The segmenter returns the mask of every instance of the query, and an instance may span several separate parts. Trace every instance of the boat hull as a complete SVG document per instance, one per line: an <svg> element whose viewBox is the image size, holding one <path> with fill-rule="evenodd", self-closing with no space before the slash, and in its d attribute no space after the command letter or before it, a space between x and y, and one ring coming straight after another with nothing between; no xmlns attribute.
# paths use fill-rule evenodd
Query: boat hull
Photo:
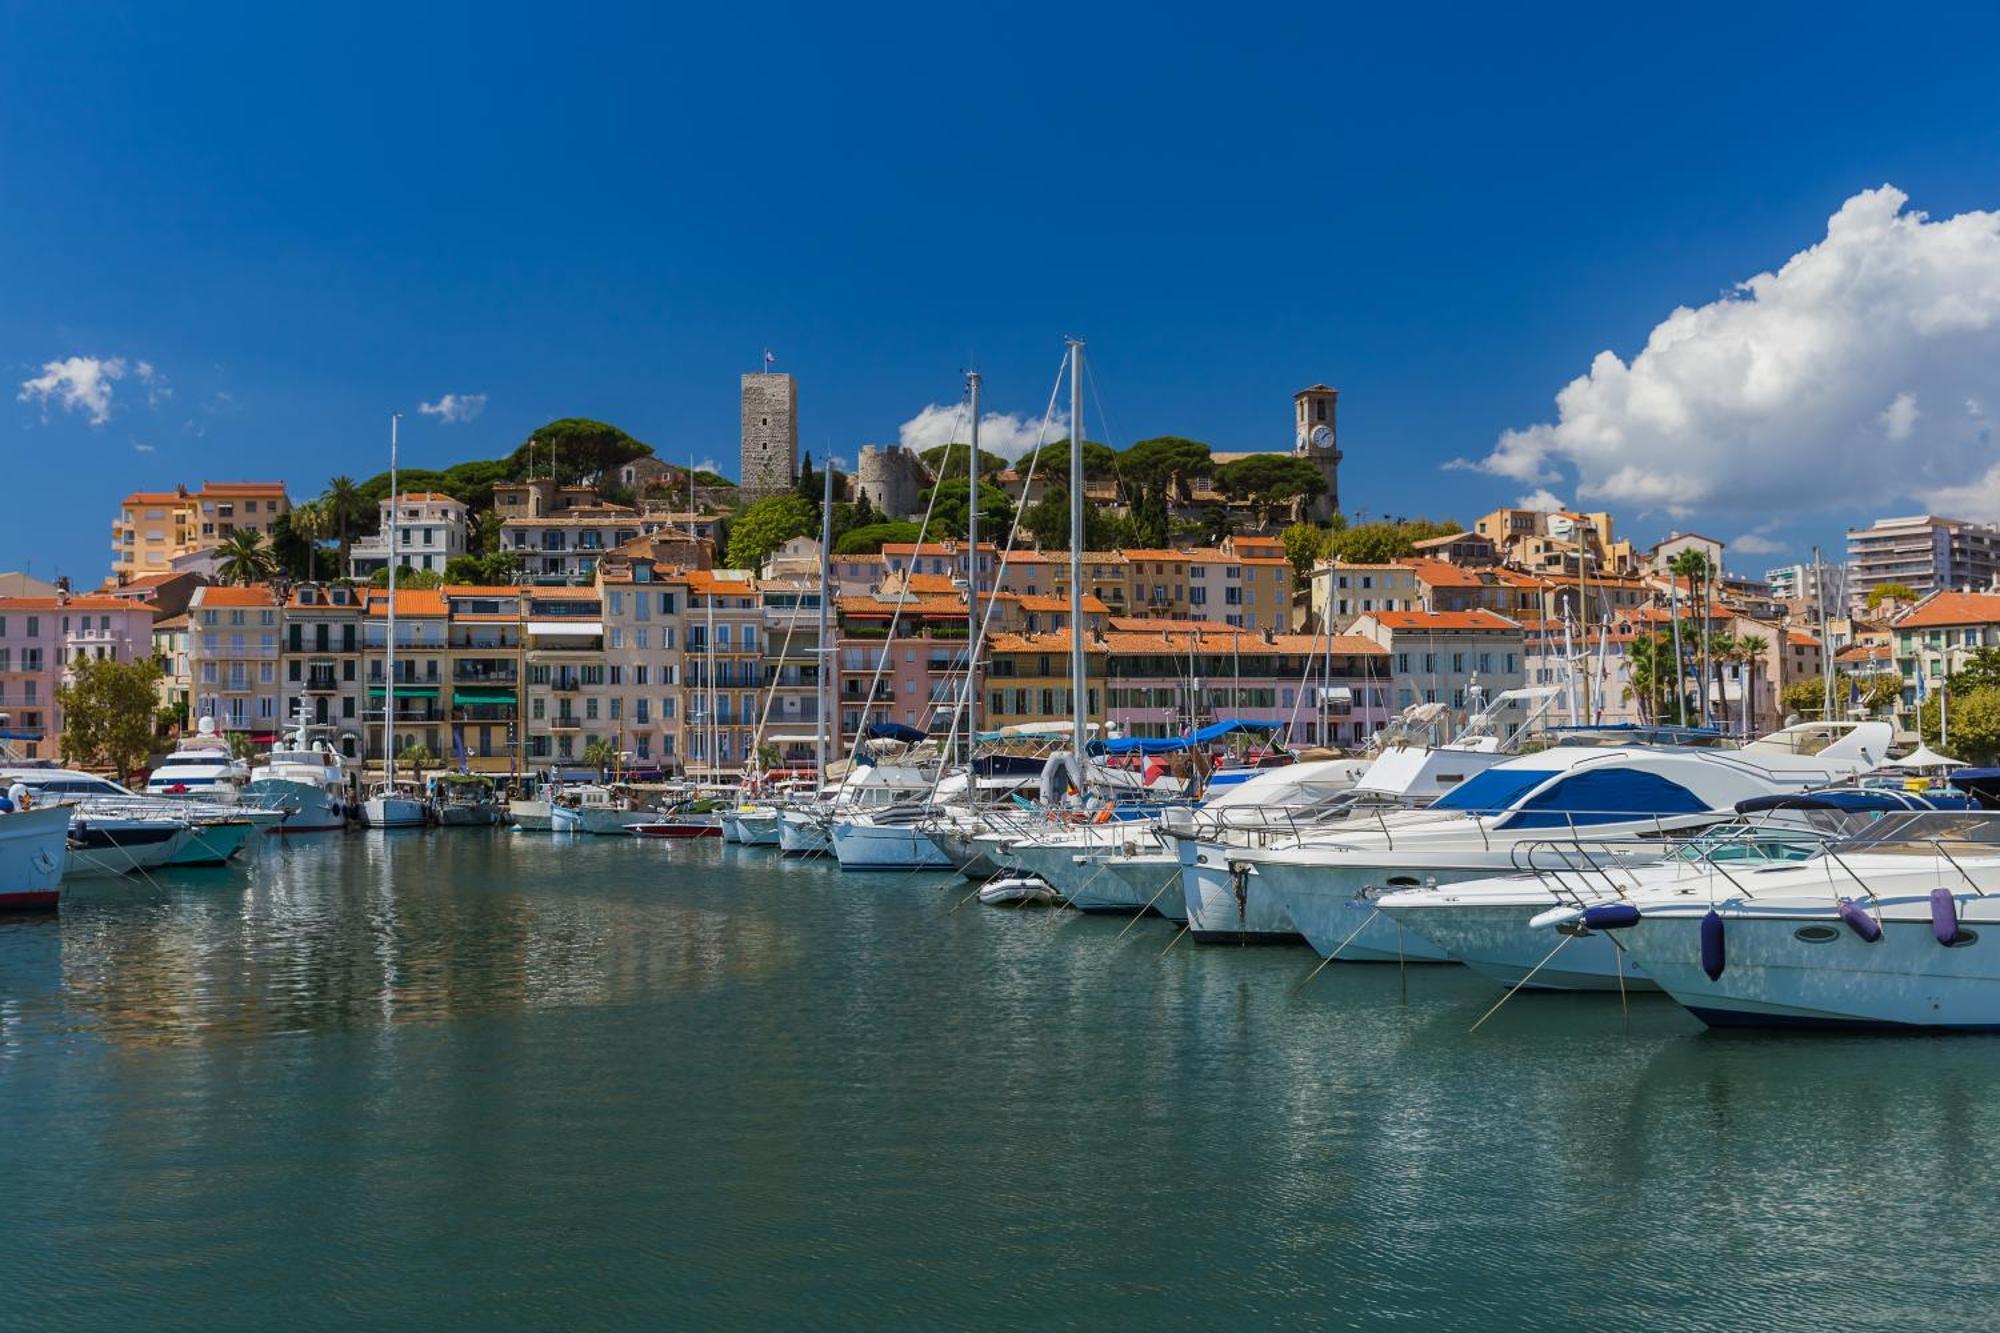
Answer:
<svg viewBox="0 0 2000 1333"><path fill-rule="evenodd" d="M70 827L71 853L66 874L71 878L114 878L135 872L164 868L173 856L184 849L193 836L192 828L183 822L164 820L137 821L79 818Z"/></svg>
<svg viewBox="0 0 2000 1333"><path fill-rule="evenodd" d="M60 888L69 860L67 834L71 811L62 807L0 815L0 912L17 913L52 911L59 907Z"/></svg>
<svg viewBox="0 0 2000 1333"><path fill-rule="evenodd" d="M1169 853L1155 852L1132 856L1119 855L1106 858L1104 872L1120 880L1129 892L1140 896L1156 913L1182 924L1188 923L1185 897L1180 885L1180 871L1177 858Z"/></svg>
<svg viewBox="0 0 2000 1333"><path fill-rule="evenodd" d="M259 831L256 822L245 820L197 821L192 825L189 836L178 849L169 856L165 864L169 866L213 866L227 863Z"/></svg>
<svg viewBox="0 0 2000 1333"><path fill-rule="evenodd" d="M1394 919L1379 912L1375 900L1365 893L1392 872L1376 866L1257 860L1248 874L1251 880L1261 880L1279 907L1320 956L1353 962L1451 962L1451 956L1424 937L1401 927ZM1458 869L1427 868L1424 873L1435 883L1489 876L1497 868L1482 866Z"/></svg>
<svg viewBox="0 0 2000 1333"><path fill-rule="evenodd" d="M937 848L922 827L914 824L883 825L836 820L831 833L832 847L843 871L908 872L956 868Z"/></svg>
<svg viewBox="0 0 2000 1333"><path fill-rule="evenodd" d="M477 805L442 805L436 809L436 822L443 827L491 827L498 824L500 815L498 806L481 804Z"/></svg>
<svg viewBox="0 0 2000 1333"><path fill-rule="evenodd" d="M1300 945L1307 942L1268 887L1255 876L1237 873L1232 867L1232 849L1225 845L1181 839L1176 850L1181 870L1181 904L1193 938L1197 943L1240 945Z"/></svg>
<svg viewBox="0 0 2000 1333"><path fill-rule="evenodd" d="M1465 902L1411 906L1382 903L1382 913L1405 926L1406 937L1419 936L1477 973L1505 986L1525 985L1529 989L1583 991L1656 991L1660 988L1627 958L1610 933L1594 931L1569 936L1566 943L1550 929L1531 925L1535 916L1560 905L1553 896L1536 905Z"/></svg>
<svg viewBox="0 0 2000 1333"><path fill-rule="evenodd" d="M738 812L735 817L737 841L746 846L778 846L780 842L780 826L779 815L774 811L758 811L754 812Z"/></svg>
<svg viewBox="0 0 2000 1333"><path fill-rule="evenodd" d="M724 825L718 824L671 822L650 822L630 826L628 830L631 834L642 837L683 840L710 838L725 838Z"/></svg>
<svg viewBox="0 0 2000 1333"><path fill-rule="evenodd" d="M423 802L414 798L398 797L370 797L363 802L361 808L361 821L364 826L372 828L397 828L420 827L426 823L427 811Z"/></svg>
<svg viewBox="0 0 2000 1333"><path fill-rule="evenodd" d="M346 828L347 810L342 795L335 789L287 779L264 779L250 784L243 789L244 799L285 812L285 816L274 831L283 834L337 831Z"/></svg>
<svg viewBox="0 0 2000 1333"><path fill-rule="evenodd" d="M789 810L781 813L779 830L781 851L788 856L824 855L831 852L832 846L825 822L820 816L806 812Z"/></svg>

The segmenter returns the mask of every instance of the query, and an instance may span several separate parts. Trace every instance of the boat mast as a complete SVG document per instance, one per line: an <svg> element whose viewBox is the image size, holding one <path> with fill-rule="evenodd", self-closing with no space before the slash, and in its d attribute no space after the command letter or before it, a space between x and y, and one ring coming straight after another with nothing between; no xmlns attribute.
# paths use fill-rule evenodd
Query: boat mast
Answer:
<svg viewBox="0 0 2000 1333"><path fill-rule="evenodd" d="M393 740L393 715L396 696L395 677L396 590L397 582L397 442L400 413L391 413L391 466L390 470L388 544L388 602L385 656L385 701L384 714L385 794L393 787L395 775L395 758Z"/></svg>
<svg viewBox="0 0 2000 1333"><path fill-rule="evenodd" d="M964 720L968 761L970 765L977 729L978 693L976 652L979 646L980 629L978 587L978 564L980 484L979 449L981 374L976 371L967 372L970 406L969 454L968 561L968 634L966 654L966 706Z"/></svg>
<svg viewBox="0 0 2000 1333"><path fill-rule="evenodd" d="M1070 456L1071 509L1070 538L1070 612L1073 743L1081 782L1087 740L1086 703L1087 699L1084 648L1084 617L1083 550L1085 535L1084 510L1084 459L1081 381L1084 342L1070 337Z"/></svg>
<svg viewBox="0 0 2000 1333"><path fill-rule="evenodd" d="M1823 720L1831 721L1834 715L1835 689L1829 640L1825 599L1825 576L1822 567L1820 548L1816 545L1813 549L1815 588L1815 598L1822 659Z"/></svg>
<svg viewBox="0 0 2000 1333"><path fill-rule="evenodd" d="M827 690L830 661L829 625L829 602L831 595L830 541L831 507L833 500L832 461L829 456L823 463L822 529L820 543L820 584L818 596L818 618L817 649L819 664L816 681L815 703L819 716L816 739L816 782L819 790L824 790L828 760L827 728L830 723L830 711Z"/></svg>

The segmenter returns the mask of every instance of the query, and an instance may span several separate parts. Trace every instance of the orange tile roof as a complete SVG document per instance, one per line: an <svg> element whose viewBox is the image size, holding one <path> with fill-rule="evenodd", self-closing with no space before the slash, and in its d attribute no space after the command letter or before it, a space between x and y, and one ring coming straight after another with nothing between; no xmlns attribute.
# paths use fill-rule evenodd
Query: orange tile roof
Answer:
<svg viewBox="0 0 2000 1333"><path fill-rule="evenodd" d="M205 609L216 608L250 608L273 607L277 605L272 589L267 584L245 586L210 585L195 590L193 602Z"/></svg>
<svg viewBox="0 0 2000 1333"><path fill-rule="evenodd" d="M168 504L192 501L193 497L176 491L166 492L135 492L130 494L122 501L122 505L149 504Z"/></svg>
<svg viewBox="0 0 2000 1333"><path fill-rule="evenodd" d="M1808 633L1796 630L1789 630L1786 634L1787 642L1794 645L1805 646L1819 646L1818 638Z"/></svg>
<svg viewBox="0 0 2000 1333"><path fill-rule="evenodd" d="M1107 623L1112 630L1147 633L1203 631L1235 628L1218 622L1168 618L1153 618L1129 616L1111 616Z"/></svg>
<svg viewBox="0 0 2000 1333"><path fill-rule="evenodd" d="M433 492L420 492L416 493L403 493L397 497L398 501L422 502L445 501L456 503L461 503L448 494Z"/></svg>
<svg viewBox="0 0 2000 1333"><path fill-rule="evenodd" d="M1001 633L990 636L991 651L996 653L1013 652L1066 653L1070 650L1070 636L1067 630L1034 634ZM1108 648L1104 640L1086 638L1084 649L1086 655L1104 653Z"/></svg>
<svg viewBox="0 0 2000 1333"><path fill-rule="evenodd" d="M964 598L915 595L901 597L893 593L877 595L850 595L837 598L835 604L842 613L853 615L876 615L887 617L897 613L899 605L902 615L948 615L965 616L967 610ZM991 597L983 597L982 601L991 601Z"/></svg>
<svg viewBox="0 0 2000 1333"><path fill-rule="evenodd" d="M1472 588L1481 588L1489 585L1478 574L1445 561L1427 558L1414 558L1407 562L1419 580L1433 587Z"/></svg>
<svg viewBox="0 0 2000 1333"><path fill-rule="evenodd" d="M1022 611L1049 612L1066 612L1070 610L1070 599L1066 596L1059 597L1023 594L1018 598ZM1093 594L1086 594L1083 599L1082 608L1086 614L1106 614L1109 608Z"/></svg>
<svg viewBox="0 0 2000 1333"><path fill-rule="evenodd" d="M1933 594L1892 624L1898 629L1974 625L2000 623L2000 593L1969 593L1944 591Z"/></svg>
<svg viewBox="0 0 2000 1333"><path fill-rule="evenodd" d="M908 588L913 593L951 594L957 591L953 576L941 574L913 574L907 577Z"/></svg>
<svg viewBox="0 0 2000 1333"><path fill-rule="evenodd" d="M440 589L407 589L398 587L395 596L395 605L398 616L427 617L443 617L449 615L449 605ZM387 616L389 600L387 589L370 589L367 612L371 616Z"/></svg>
<svg viewBox="0 0 2000 1333"><path fill-rule="evenodd" d="M759 589L758 581L752 576L737 578L723 577L720 572L713 570L689 570L685 575L685 581L690 592L721 594L755 595Z"/></svg>
<svg viewBox="0 0 2000 1333"><path fill-rule="evenodd" d="M1363 613L1363 618L1371 618L1386 628L1414 630L1509 630L1521 628L1515 622L1485 609L1453 612L1384 611Z"/></svg>
<svg viewBox="0 0 2000 1333"><path fill-rule="evenodd" d="M438 589L448 597L501 596L517 596L524 590L519 586L497 586L489 587L480 585L447 584Z"/></svg>

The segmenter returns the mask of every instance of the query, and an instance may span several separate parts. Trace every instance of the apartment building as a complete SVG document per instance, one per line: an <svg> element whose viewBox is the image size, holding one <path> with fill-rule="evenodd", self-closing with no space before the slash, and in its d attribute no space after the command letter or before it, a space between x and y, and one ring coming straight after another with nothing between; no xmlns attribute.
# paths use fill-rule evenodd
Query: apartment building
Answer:
<svg viewBox="0 0 2000 1333"><path fill-rule="evenodd" d="M618 745L620 719L613 720L601 592L595 587L531 590L526 595L524 653L526 670L527 742L529 767L578 763L592 739L604 739Z"/></svg>
<svg viewBox="0 0 2000 1333"><path fill-rule="evenodd" d="M369 708L363 680L364 615L360 595L346 584L301 583L290 589L280 615L284 658L278 719L282 729L289 730L302 716L311 725L331 728L334 748L349 758L359 758L365 751L364 719Z"/></svg>
<svg viewBox="0 0 2000 1333"><path fill-rule="evenodd" d="M1079 712L1074 705L1070 634L1066 632L1027 634L1004 633L991 636L988 668L984 683L985 709L981 727L993 729L1032 724L1069 725ZM1109 651L1105 638L1087 638L1084 644L1086 698L1082 716L1102 736L1106 717L1106 667Z"/></svg>
<svg viewBox="0 0 2000 1333"><path fill-rule="evenodd" d="M1361 614L1379 611L1402 611L1423 609L1422 595L1417 585L1414 565L1402 562L1352 564L1332 561L1317 564L1309 576L1310 604L1315 622L1342 630Z"/></svg>
<svg viewBox="0 0 2000 1333"><path fill-rule="evenodd" d="M525 738L521 726L520 694L525 648L524 590L516 587L445 584L440 590L447 608L445 694L442 703L448 720L450 750L439 755L477 772L523 771L526 767Z"/></svg>
<svg viewBox="0 0 2000 1333"><path fill-rule="evenodd" d="M1895 671L1903 677L1904 686L1894 715L1900 731L1915 734L1920 695L1927 696L1976 649L2000 647L2000 593L1939 592L1933 593L1893 623Z"/></svg>
<svg viewBox="0 0 2000 1333"><path fill-rule="evenodd" d="M717 776L740 773L748 761L754 761L755 734L761 712L764 665L764 607L757 581L747 570L688 571L687 575L687 607L683 623L684 720L682 738L684 764L689 772Z"/></svg>
<svg viewBox="0 0 2000 1333"><path fill-rule="evenodd" d="M1244 556L1219 548L1134 549L1119 553L1130 569L1132 613L1209 621L1246 629L1285 632L1292 626L1291 567L1282 557Z"/></svg>
<svg viewBox="0 0 2000 1333"><path fill-rule="evenodd" d="M688 698L683 694L684 674L683 616L690 595L686 576L679 570L661 567L647 558L605 562L599 568L599 586L605 631L608 698L605 709L624 768L641 773L677 772L682 763L683 726Z"/></svg>
<svg viewBox="0 0 2000 1333"><path fill-rule="evenodd" d="M1068 602L1070 586L1070 558L1067 552L1016 551L1008 554L1003 567L996 566L996 590L1026 597L1046 597ZM1120 552L1084 552L1082 562L1086 596L1103 604L1111 615L1141 614L1134 608L1132 568Z"/></svg>
<svg viewBox="0 0 2000 1333"><path fill-rule="evenodd" d="M592 582L598 561L623 544L665 526L660 520L643 518L637 511L626 506L592 500L542 516L502 518L500 549L519 555L524 578L536 581L564 581L583 585Z"/></svg>
<svg viewBox="0 0 2000 1333"><path fill-rule="evenodd" d="M150 606L101 595L71 596L60 591L54 596L0 596L0 723L0 742L25 758L48 759L62 756L62 720L56 692L67 677L69 664L79 659L105 659L128 663L150 657L153 615Z"/></svg>
<svg viewBox="0 0 2000 1333"><path fill-rule="evenodd" d="M762 731L763 743L775 752L779 766L795 768L810 765L815 759L822 715L818 694L822 668L818 622L823 592L816 578L759 580L764 617L764 681L770 695ZM829 640L838 629L829 619Z"/></svg>
<svg viewBox="0 0 2000 1333"><path fill-rule="evenodd" d="M468 507L448 495L431 491L384 498L379 504L379 531L350 544L349 573L355 579L367 579L390 563L389 539L392 520L396 527L397 567L442 573L452 557L468 551Z"/></svg>
<svg viewBox="0 0 2000 1333"><path fill-rule="evenodd" d="M1868 529L1848 529L1846 542L1848 608L1857 614L1865 609L1869 592L1885 584L1905 584L1920 598L1939 591L1980 592L1993 588L2000 577L2000 527L1929 515L1877 519Z"/></svg>
<svg viewBox="0 0 2000 1333"><path fill-rule="evenodd" d="M212 718L219 732L246 735L253 742L268 743L279 735L283 720L281 714L279 605L269 585L245 587L207 586L197 589L190 601L188 652L191 698L191 724L204 717Z"/></svg>
<svg viewBox="0 0 2000 1333"><path fill-rule="evenodd" d="M1452 709L1460 721L1469 710L1475 684L1486 699L1525 683L1523 633L1521 624L1486 610L1452 612L1390 611L1367 613L1357 618L1348 632L1372 641L1388 652L1396 690L1392 708L1398 712L1419 703L1441 703Z"/></svg>
<svg viewBox="0 0 2000 1333"><path fill-rule="evenodd" d="M1105 638L1109 720L1125 734L1156 737L1182 734L1193 727L1224 719L1266 722L1283 729L1292 744L1360 745L1390 719L1388 652L1377 643L1362 637L1255 633L1189 621L1154 630L1147 621L1121 620Z"/></svg>
<svg viewBox="0 0 2000 1333"><path fill-rule="evenodd" d="M365 611L361 623L367 705L363 708L367 758L379 762L385 758L383 742L385 718L396 757L418 744L442 761L450 755L447 706L449 604L441 589L397 588L394 599L395 614L394 713L388 716L389 676L387 669L389 594L386 589L363 589Z"/></svg>
<svg viewBox="0 0 2000 1333"><path fill-rule="evenodd" d="M968 639L966 602L959 594L903 594L881 592L837 598L839 628L837 685L843 753L865 724L886 721L944 734L950 727L953 704L959 695ZM989 643L1003 636L992 634Z"/></svg>
<svg viewBox="0 0 2000 1333"><path fill-rule="evenodd" d="M239 531L255 531L268 538L273 524L291 508L283 483L205 482L200 490L191 493L185 485L163 492L134 492L124 499L112 526L112 583L123 583L141 575L171 573L177 568L176 562L210 549Z"/></svg>
<svg viewBox="0 0 2000 1333"><path fill-rule="evenodd" d="M163 670L157 695L160 706L172 711L176 717L190 719L193 715L193 697L191 668L189 664L192 616L184 610L177 614L156 619L151 630L152 654Z"/></svg>

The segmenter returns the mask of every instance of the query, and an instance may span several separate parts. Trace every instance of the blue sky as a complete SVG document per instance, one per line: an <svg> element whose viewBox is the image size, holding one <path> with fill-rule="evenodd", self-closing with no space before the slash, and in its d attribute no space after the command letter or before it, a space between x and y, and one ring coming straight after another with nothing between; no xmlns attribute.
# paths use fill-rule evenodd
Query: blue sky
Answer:
<svg viewBox="0 0 2000 1333"><path fill-rule="evenodd" d="M805 447L846 456L958 391L961 367L979 365L993 409L1033 414L1046 398L1065 332L1087 336L1106 413L1088 432L1116 443L1172 431L1232 449L1287 447L1290 392L1320 379L1340 386L1345 508L1465 518L1539 489L1567 501L1594 484L1636 538L1685 527L1753 540L1732 566L1780 564L1870 511L1983 505L1988 324L1949 332L1942 359L1847 336L1897 295L1818 323L1827 347L1759 418L1693 415L1721 481L1653 476L1646 459L1682 456L1674 433L1551 434L1492 462L1501 433L1559 421L1555 395L1607 349L1629 362L1676 306L1701 306L1822 240L1846 200L1890 182L1935 221L2000 206L1990 12L1752 7L1667 12L1136 8L355 7L309 15L219 4L185 8L14 6L0 18L0 349L11 482L0 502L0 567L102 579L112 510L126 490L203 479L284 479L298 498L384 464L388 412L407 411L404 459L420 466L504 452L550 416L587 414L618 423L671 457L735 462L736 378L770 348L799 377ZM1903 251L1931 292L1986 289L1988 227L1922 228L1890 202L1851 245L1859 272ZM124 364L104 399L66 399L44 366L73 356ZM1822 481L1804 495L1770 470L1728 471L1765 444ZM1845 433L1861 477L1812 462L1812 439ZM415 410L448 394L486 398L475 420L451 423ZM1639 450L1640 481L1612 455Z"/></svg>

